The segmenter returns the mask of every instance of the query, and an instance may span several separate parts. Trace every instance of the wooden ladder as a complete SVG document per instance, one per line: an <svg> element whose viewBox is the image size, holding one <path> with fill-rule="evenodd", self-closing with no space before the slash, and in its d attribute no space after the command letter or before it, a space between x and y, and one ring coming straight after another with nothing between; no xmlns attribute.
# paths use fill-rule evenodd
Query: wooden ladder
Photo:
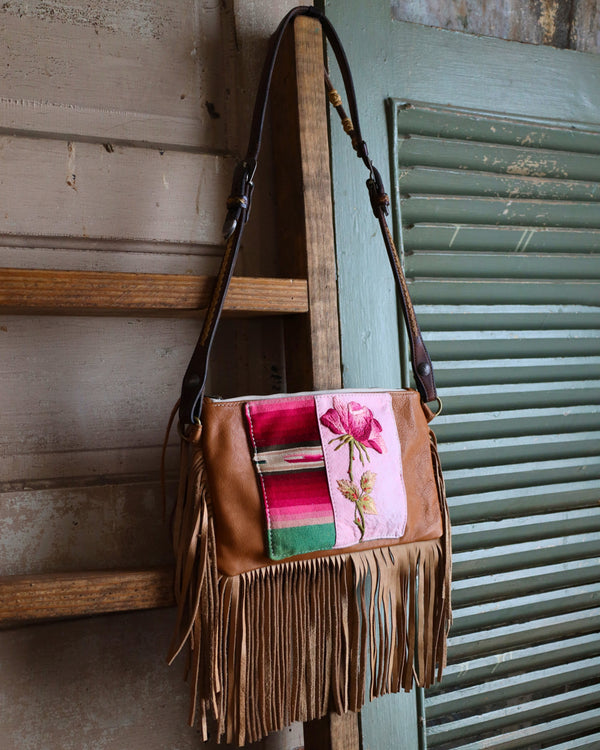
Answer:
<svg viewBox="0 0 600 750"><path fill-rule="evenodd" d="M282 47L273 87L272 116L278 224L278 244L282 251L282 268L287 278L233 278L225 303L225 314L246 315L284 315L286 376L288 391L341 388L341 375L335 256L329 163L326 98L323 83L323 48L320 24L314 19L299 17L288 32ZM206 307L213 284L213 277L162 274L122 273L0 268L0 310L12 314L95 315L198 315ZM50 620L173 606L171 567L10 576L0 577L0 627ZM305 748L359 750L359 734L356 714L333 716L305 724Z"/></svg>

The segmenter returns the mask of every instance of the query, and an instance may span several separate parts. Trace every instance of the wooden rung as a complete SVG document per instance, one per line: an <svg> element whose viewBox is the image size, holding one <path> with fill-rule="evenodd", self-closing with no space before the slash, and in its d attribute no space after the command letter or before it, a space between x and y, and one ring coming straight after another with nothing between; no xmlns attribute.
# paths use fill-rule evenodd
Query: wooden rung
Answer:
<svg viewBox="0 0 600 750"><path fill-rule="evenodd" d="M133 313L176 314L195 313L207 308L215 277L209 276L50 270L3 268L0 272L0 310L13 313L90 314L128 312ZM308 311L307 281L300 279L233 277L225 301L224 311L260 314L280 314L303 313Z"/></svg>
<svg viewBox="0 0 600 750"><path fill-rule="evenodd" d="M29 622L132 610L149 609L174 605L173 590L173 568L162 567L152 569L101 571L0 577L0 626L4 627Z"/></svg>

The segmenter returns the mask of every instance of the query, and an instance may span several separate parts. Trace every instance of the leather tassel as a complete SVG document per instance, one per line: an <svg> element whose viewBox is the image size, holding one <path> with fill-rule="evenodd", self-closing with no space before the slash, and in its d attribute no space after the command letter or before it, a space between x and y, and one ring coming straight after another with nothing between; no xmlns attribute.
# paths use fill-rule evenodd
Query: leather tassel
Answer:
<svg viewBox="0 0 600 750"><path fill-rule="evenodd" d="M446 658L445 643L450 621L450 557L448 512L434 437L431 446L444 523L444 538L278 564L234 576L220 575L217 570L215 536L204 464L198 443L183 440L180 489L173 518L173 536L177 560L176 573L177 623L168 658L170 664L187 642L190 652L188 675L191 692L190 724L196 723L204 740L213 732L218 740L242 744L255 741L296 721L310 721L331 712L359 711L367 698L412 688L413 677L419 686L427 686L440 677Z"/></svg>

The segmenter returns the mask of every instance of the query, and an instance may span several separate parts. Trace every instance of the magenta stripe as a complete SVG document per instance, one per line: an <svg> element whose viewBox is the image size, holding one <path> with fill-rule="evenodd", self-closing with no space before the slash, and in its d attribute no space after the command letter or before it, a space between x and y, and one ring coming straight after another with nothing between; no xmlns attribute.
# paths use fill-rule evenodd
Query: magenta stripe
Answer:
<svg viewBox="0 0 600 750"><path fill-rule="evenodd" d="M310 503L317 506L323 505L331 507L328 483L325 471L307 472L298 471L285 474L269 474L262 477L270 507L285 507L303 505Z"/></svg>
<svg viewBox="0 0 600 750"><path fill-rule="evenodd" d="M251 419L255 445L259 450L275 445L282 445L319 442L320 437L315 412L314 400L308 397L292 402L281 401L267 402L249 402L246 407L248 415Z"/></svg>

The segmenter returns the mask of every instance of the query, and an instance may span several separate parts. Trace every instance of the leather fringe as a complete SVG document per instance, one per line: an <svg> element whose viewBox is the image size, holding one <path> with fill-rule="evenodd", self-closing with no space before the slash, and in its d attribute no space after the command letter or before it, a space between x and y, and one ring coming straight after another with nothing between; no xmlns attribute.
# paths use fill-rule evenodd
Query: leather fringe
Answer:
<svg viewBox="0 0 600 750"><path fill-rule="evenodd" d="M260 739L270 732L280 730L295 721L310 721L331 712L360 711L368 689L368 698L411 689L413 682L425 687L440 679L446 660L446 637L451 622L450 599L451 560L448 512L435 440L432 433L431 446L444 523L444 535L441 539L279 564L230 577L217 572L215 538L202 454L197 445L182 440L180 485L173 521L173 539L177 557L175 587L178 608L177 623L168 658L170 664L189 642L187 674L191 690L190 726L197 722L203 740L208 739L209 720L215 719L218 742L235 742L240 746Z"/></svg>

